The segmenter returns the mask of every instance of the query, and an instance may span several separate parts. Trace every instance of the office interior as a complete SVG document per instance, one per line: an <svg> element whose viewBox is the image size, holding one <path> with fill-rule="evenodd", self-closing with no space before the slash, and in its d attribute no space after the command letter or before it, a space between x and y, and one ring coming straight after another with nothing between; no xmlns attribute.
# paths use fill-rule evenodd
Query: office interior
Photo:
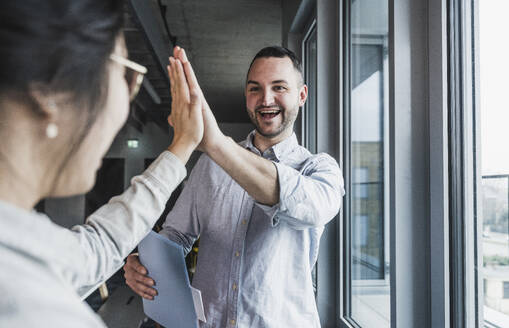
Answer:
<svg viewBox="0 0 509 328"><path fill-rule="evenodd" d="M509 327L509 149L505 141L509 140L509 110L507 103L508 47L503 32L509 29L507 15L509 3L483 0L248 0L126 0L124 33L130 59L147 67L148 71L138 96L132 104L128 120L106 155L93 189L85 195L61 199L44 199L35 208L46 213L57 223L66 227L84 223L87 216L127 187L131 178L140 173L169 145L173 133L166 120L171 111L170 83L166 69L171 50L175 44L185 48L206 97L223 132L237 141L242 140L254 129L245 110L244 87L248 64L259 49L270 45L286 46L300 57L309 94L307 102L300 110L295 130L299 142L313 153L326 152L338 161L344 176L346 193L339 215L325 227L317 263L312 271L316 301L322 327ZM141 327L145 324L141 298L127 287L121 269L85 300L98 312L109 327ZM190 279L200 255L198 242L186 259ZM180 187L169 201L158 223L159 227L177 197ZM200 154L196 151L187 166L189 173Z"/></svg>

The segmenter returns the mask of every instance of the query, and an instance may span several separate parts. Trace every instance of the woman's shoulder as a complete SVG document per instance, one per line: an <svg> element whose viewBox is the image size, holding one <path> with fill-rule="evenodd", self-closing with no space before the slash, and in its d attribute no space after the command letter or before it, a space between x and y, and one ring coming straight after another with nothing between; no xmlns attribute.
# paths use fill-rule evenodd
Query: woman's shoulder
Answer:
<svg viewBox="0 0 509 328"><path fill-rule="evenodd" d="M70 286L65 285L49 267L35 258L31 258L22 253L10 250L1 245L0 250L0 289L0 327L40 327L42 322L47 327L69 327L69 322L73 322L73 327L104 327L101 321L79 298Z"/></svg>

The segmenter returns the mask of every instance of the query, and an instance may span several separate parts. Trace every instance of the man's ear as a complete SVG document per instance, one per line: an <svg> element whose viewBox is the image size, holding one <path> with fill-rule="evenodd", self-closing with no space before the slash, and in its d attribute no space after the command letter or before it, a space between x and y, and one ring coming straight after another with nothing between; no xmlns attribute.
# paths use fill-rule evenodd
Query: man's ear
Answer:
<svg viewBox="0 0 509 328"><path fill-rule="evenodd" d="M299 107L302 107L305 103L307 99L308 94L308 90L307 85L304 84L300 87L299 92Z"/></svg>

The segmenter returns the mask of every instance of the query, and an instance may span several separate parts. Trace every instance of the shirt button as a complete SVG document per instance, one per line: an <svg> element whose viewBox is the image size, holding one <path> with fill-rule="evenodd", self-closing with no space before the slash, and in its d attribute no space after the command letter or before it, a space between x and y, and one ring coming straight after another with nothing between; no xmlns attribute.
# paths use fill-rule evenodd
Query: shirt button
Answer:
<svg viewBox="0 0 509 328"><path fill-rule="evenodd" d="M240 253L239 252L235 252L235 256L238 257L240 256Z"/></svg>
<svg viewBox="0 0 509 328"><path fill-rule="evenodd" d="M233 290L235 291L237 289L237 285L234 283L232 287Z"/></svg>
<svg viewBox="0 0 509 328"><path fill-rule="evenodd" d="M245 219L240 222L244 225L247 223L247 219L246 221Z"/></svg>
<svg viewBox="0 0 509 328"><path fill-rule="evenodd" d="M233 319L231 319L230 322L231 325L235 325L236 321Z"/></svg>

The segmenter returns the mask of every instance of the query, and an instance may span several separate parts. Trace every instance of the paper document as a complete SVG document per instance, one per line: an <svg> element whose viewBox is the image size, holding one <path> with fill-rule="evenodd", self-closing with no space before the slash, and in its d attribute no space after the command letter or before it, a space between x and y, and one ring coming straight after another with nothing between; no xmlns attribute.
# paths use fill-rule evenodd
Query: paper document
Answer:
<svg viewBox="0 0 509 328"><path fill-rule="evenodd" d="M195 308L196 314L199 320L205 322L206 324L206 321L204 309L202 300L201 291L191 286L191 289Z"/></svg>
<svg viewBox="0 0 509 328"><path fill-rule="evenodd" d="M152 231L141 242L138 247L140 262L147 268L148 274L155 282L155 288L159 294L152 300L143 299L143 305L145 314L160 324L168 328L198 328L198 319L205 321L205 319L201 297L201 292L191 287L188 276L184 256L183 247Z"/></svg>

